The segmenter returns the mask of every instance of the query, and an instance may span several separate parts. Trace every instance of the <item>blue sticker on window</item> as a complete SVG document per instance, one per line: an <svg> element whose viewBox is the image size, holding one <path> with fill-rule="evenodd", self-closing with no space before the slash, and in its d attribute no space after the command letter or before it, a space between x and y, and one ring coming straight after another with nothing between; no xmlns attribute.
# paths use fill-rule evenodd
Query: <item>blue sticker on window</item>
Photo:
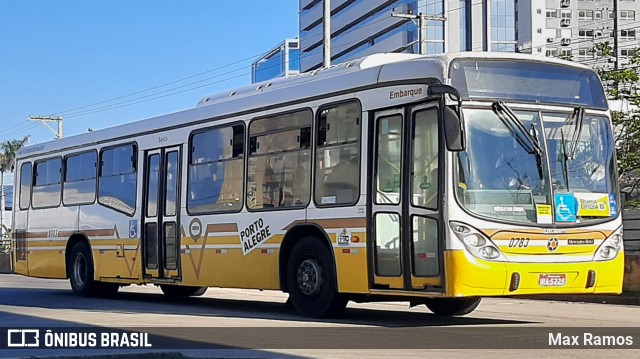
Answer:
<svg viewBox="0 0 640 359"><path fill-rule="evenodd" d="M610 214L611 217L616 217L617 215L617 207L616 198L615 194L609 194L609 198Z"/></svg>
<svg viewBox="0 0 640 359"><path fill-rule="evenodd" d="M138 221L136 220L130 220L129 223L129 238L135 238L137 237L138 229Z"/></svg>
<svg viewBox="0 0 640 359"><path fill-rule="evenodd" d="M555 206L555 216L557 222L576 222L576 202L574 196L571 194L555 194L554 198Z"/></svg>

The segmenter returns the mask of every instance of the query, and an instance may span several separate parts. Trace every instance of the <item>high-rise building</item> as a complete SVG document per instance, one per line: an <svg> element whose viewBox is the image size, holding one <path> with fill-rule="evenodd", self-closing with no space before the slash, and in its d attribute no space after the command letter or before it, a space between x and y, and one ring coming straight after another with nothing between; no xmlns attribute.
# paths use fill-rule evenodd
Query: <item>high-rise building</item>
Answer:
<svg viewBox="0 0 640 359"><path fill-rule="evenodd" d="M613 45L613 0L331 0L331 53L332 63L337 63L379 52L419 52L419 27L417 21L399 17L393 17L391 13L420 14L445 17L446 21L430 20L426 22L426 53L435 53L465 51L501 51L530 53L545 56L565 57L587 63L595 61L592 49L595 43L608 41ZM323 19L324 0L299 0L300 71L308 71L321 67L323 62ZM632 50L640 45L636 33L636 10L640 11L640 0L618 0L619 35L620 45L618 51L623 63Z"/></svg>
<svg viewBox="0 0 640 359"><path fill-rule="evenodd" d="M535 29L539 32L541 28L545 39L532 45L535 49L543 49L546 56L566 57L585 64L596 65L596 59L593 49L595 44L607 42L613 47L614 43L614 0L546 0L545 23ZM617 0L618 34L618 54L622 65L628 63L629 57L634 49L640 46L640 41L636 35L638 26L636 19L636 12L640 10L640 0ZM599 66L613 66L613 63L598 63Z"/></svg>
<svg viewBox="0 0 640 359"><path fill-rule="evenodd" d="M299 42L297 38L294 39L286 39L275 47L267 52L263 56L251 63L251 77L252 83L260 82L279 77L285 77L299 73Z"/></svg>

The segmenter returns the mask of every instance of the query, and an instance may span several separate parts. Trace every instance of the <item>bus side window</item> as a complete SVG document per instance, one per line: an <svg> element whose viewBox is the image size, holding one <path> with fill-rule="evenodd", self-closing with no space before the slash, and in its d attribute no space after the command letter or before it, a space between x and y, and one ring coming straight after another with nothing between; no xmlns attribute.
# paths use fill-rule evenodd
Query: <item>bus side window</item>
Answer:
<svg viewBox="0 0 640 359"><path fill-rule="evenodd" d="M97 153L94 151L77 154L67 156L65 160L65 172L63 184L63 205L72 205L89 204L94 202L96 195L95 191L96 183L96 169Z"/></svg>
<svg viewBox="0 0 640 359"><path fill-rule="evenodd" d="M61 173L62 159L59 157L49 159L35 163L34 180L32 199L32 204L33 208L55 207L60 205L61 197Z"/></svg>
<svg viewBox="0 0 640 359"><path fill-rule="evenodd" d="M135 162L136 158L136 146L132 144L127 144L102 150L100 154L100 168L98 186L98 202L102 205L124 213L131 216L134 215L136 208L136 197L137 179Z"/></svg>
<svg viewBox="0 0 640 359"><path fill-rule="evenodd" d="M28 210L30 205L31 199L32 172L32 166L30 162L26 162L21 166L20 175L20 191L19 208L22 210Z"/></svg>
<svg viewBox="0 0 640 359"><path fill-rule="evenodd" d="M290 113L279 114L272 117L253 120L249 127L250 149L248 167L248 175L247 208L257 210L262 209L302 207L309 203L310 195L310 179L308 173L310 166L310 153L312 113L308 110L303 110Z"/></svg>
<svg viewBox="0 0 640 359"><path fill-rule="evenodd" d="M322 109L318 115L316 137L316 162L315 201L318 206L353 205L358 201L360 193L360 154L361 112L360 105L356 102L350 102Z"/></svg>
<svg viewBox="0 0 640 359"><path fill-rule="evenodd" d="M244 171L244 126L239 124L196 132L191 138L190 144L191 152L188 175L188 187L187 208L190 213L205 213L239 211L242 207L242 198Z"/></svg>

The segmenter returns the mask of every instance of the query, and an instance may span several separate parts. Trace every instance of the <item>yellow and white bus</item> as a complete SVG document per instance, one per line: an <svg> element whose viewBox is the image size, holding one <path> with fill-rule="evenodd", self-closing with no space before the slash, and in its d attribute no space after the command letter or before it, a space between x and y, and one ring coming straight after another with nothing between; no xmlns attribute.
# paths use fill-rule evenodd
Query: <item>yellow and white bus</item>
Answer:
<svg viewBox="0 0 640 359"><path fill-rule="evenodd" d="M314 317L337 315L349 301L401 300L424 305L438 315L462 315L471 312L484 296L621 292L623 272L622 226L611 121L601 81L593 70L574 63L519 54L463 53L428 56L401 54L379 54L289 78L252 85L203 99L192 109L23 148L17 156L12 248L14 271L25 276L69 279L74 292L82 296L113 295L121 285L157 284L168 297L201 295L208 286L278 290L289 293L291 305L302 315Z"/></svg>

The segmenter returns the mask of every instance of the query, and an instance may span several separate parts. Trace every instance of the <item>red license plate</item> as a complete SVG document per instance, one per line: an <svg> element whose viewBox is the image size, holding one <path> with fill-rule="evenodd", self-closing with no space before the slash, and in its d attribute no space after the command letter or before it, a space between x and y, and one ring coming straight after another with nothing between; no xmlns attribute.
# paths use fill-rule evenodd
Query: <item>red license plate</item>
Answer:
<svg viewBox="0 0 640 359"><path fill-rule="evenodd" d="M561 287L566 285L566 274L539 274L539 287Z"/></svg>

